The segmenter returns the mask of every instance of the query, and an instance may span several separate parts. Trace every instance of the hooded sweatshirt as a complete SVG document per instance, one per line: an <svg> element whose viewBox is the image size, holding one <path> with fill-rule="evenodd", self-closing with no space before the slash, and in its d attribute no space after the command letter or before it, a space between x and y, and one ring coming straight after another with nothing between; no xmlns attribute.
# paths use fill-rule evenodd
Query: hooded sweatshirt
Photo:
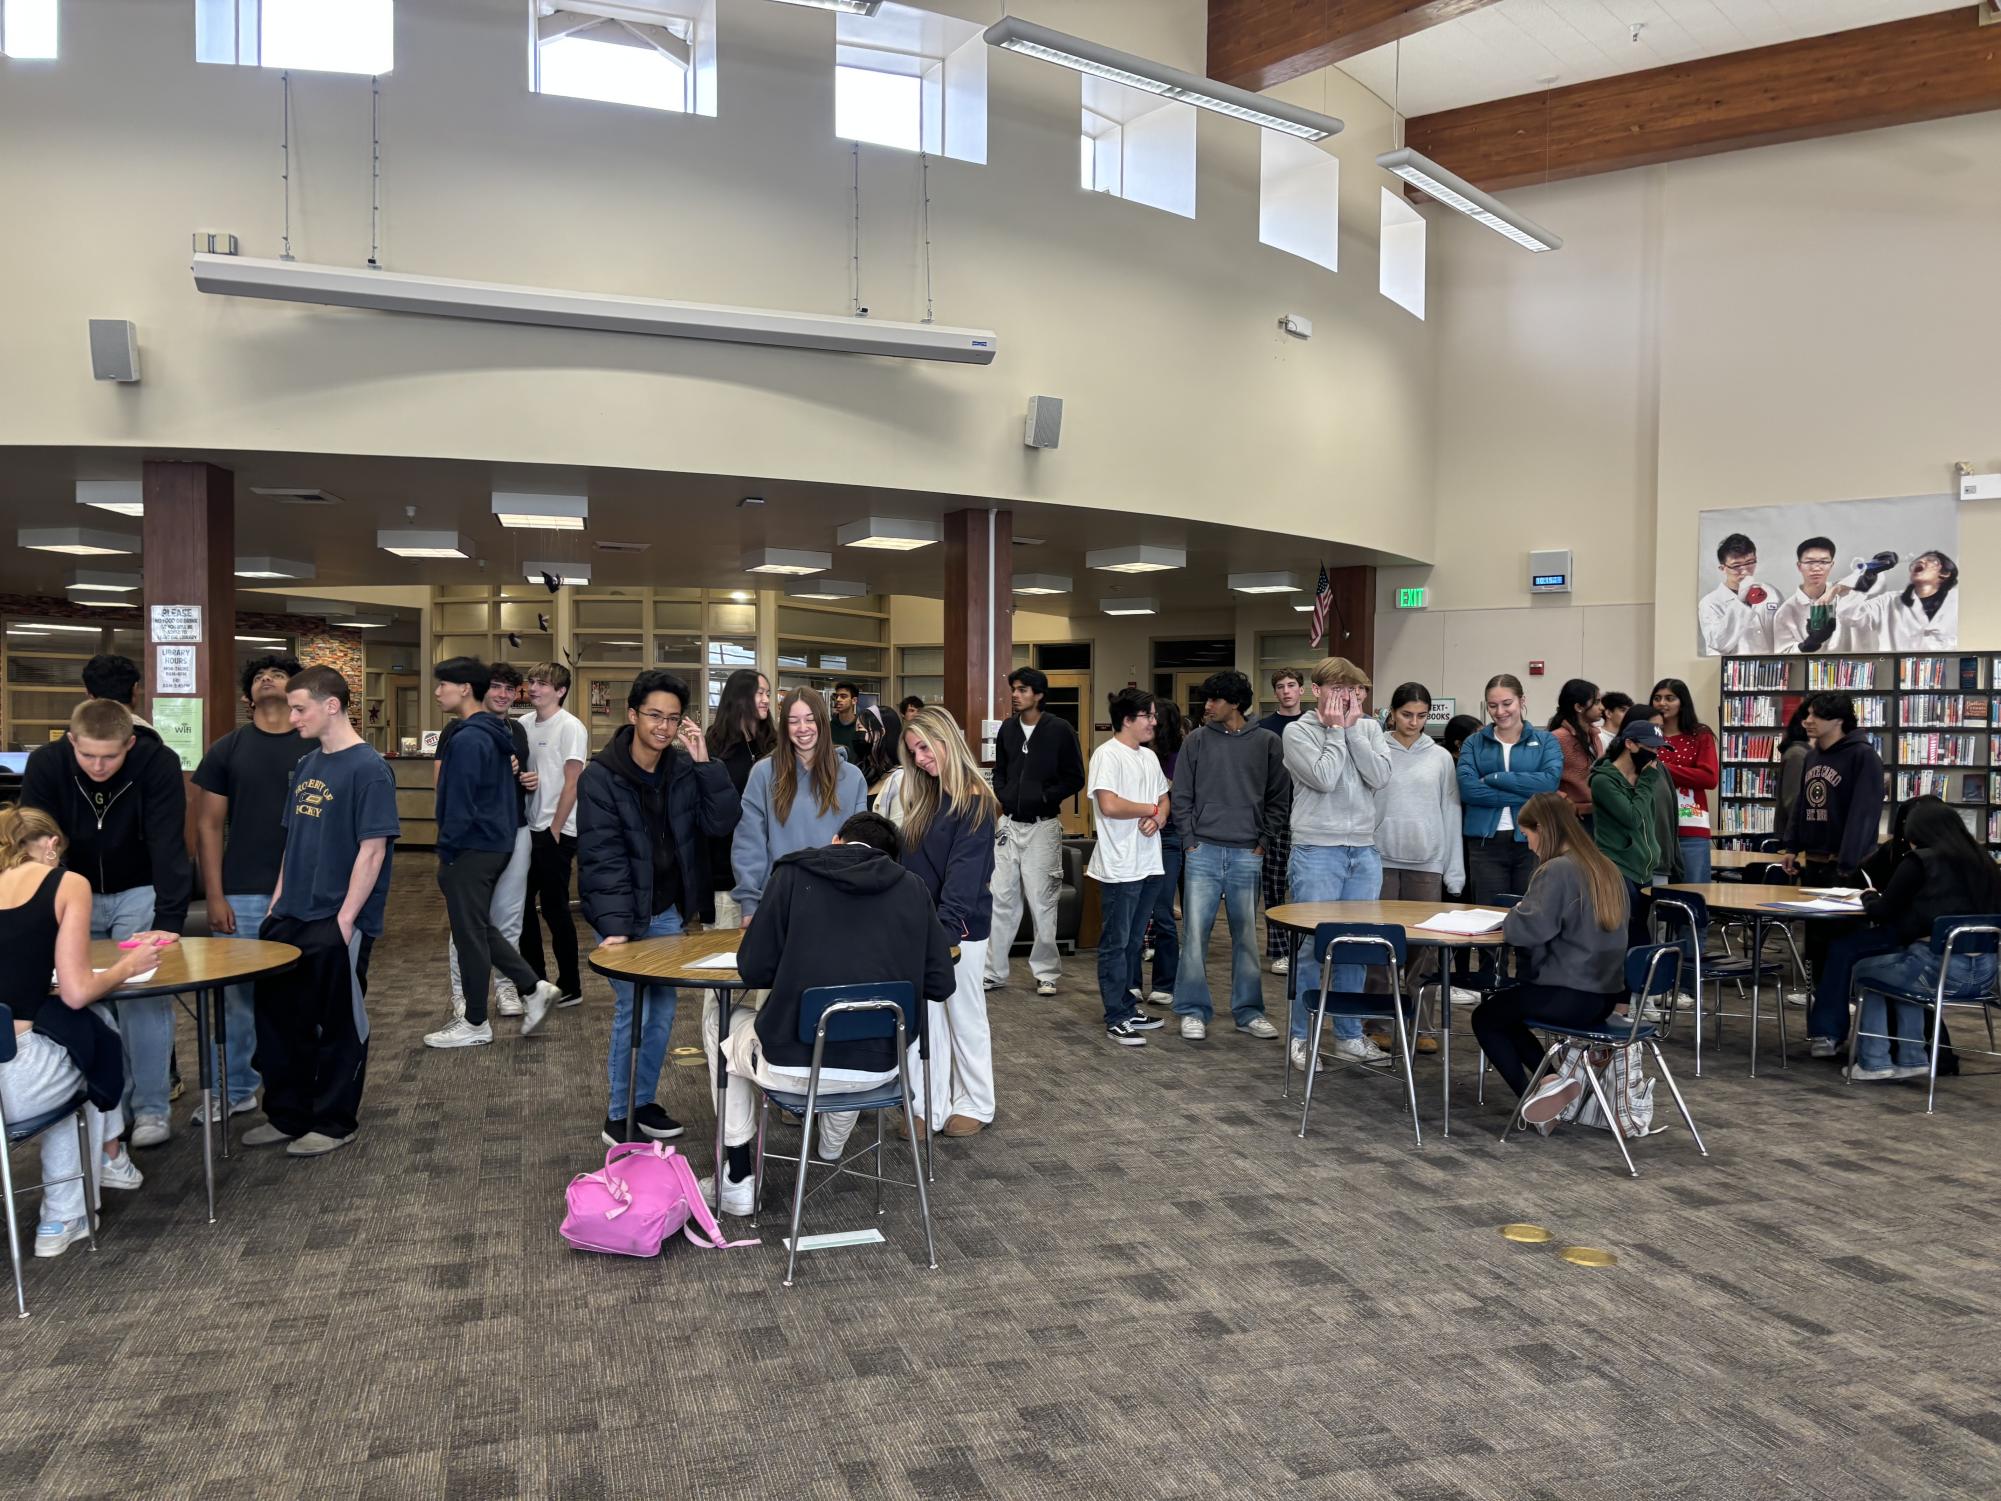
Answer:
<svg viewBox="0 0 2001 1501"><path fill-rule="evenodd" d="M797 780L794 799L787 818L780 822L772 801L773 756L766 756L753 767L742 792L741 815L733 837L732 860L736 883L733 894L745 919L753 915L761 899L763 888L777 859L796 851L828 845L850 815L867 809L867 781L861 770L844 757L839 760L833 808L822 813L811 779L802 774ZM782 743L775 754L797 755L790 746Z"/></svg>
<svg viewBox="0 0 2001 1501"><path fill-rule="evenodd" d="M1884 769L1868 733L1858 728L1825 751L1817 747L1809 752L1790 824L1781 841L1782 847L1816 861L1832 861L1840 872L1855 872L1874 853L1880 841L1879 821L1884 794Z"/></svg>
<svg viewBox="0 0 2001 1501"><path fill-rule="evenodd" d="M946 1001L957 987L949 940L922 881L888 856L863 844L842 844L799 850L776 859L763 889L764 899L738 947L737 967L744 984L769 990L754 1023L764 1059L776 1067L803 1070L811 1067L813 1046L800 1038L800 1004L805 991L812 987L886 981L908 981L916 1000ZM842 1042L830 1037L822 1059L825 1068L882 1074L898 1066L892 1038L884 1037ZM923 1037L927 1007L916 1004L905 1019L907 1042Z"/></svg>
<svg viewBox="0 0 2001 1501"><path fill-rule="evenodd" d="M520 792L512 764L514 745L509 721L500 715L477 712L463 718L442 754L436 788L437 852L441 863L450 864L462 850L511 854L520 822Z"/></svg>
<svg viewBox="0 0 2001 1501"><path fill-rule="evenodd" d="M192 873L184 838L186 795L178 760L157 738L136 734L122 767L104 782L94 782L80 769L68 738L44 743L30 755L23 776L20 803L47 811L61 827L67 842L63 866L86 877L95 893L114 893L151 885L155 893L153 929L180 932L191 896Z"/></svg>
<svg viewBox="0 0 2001 1501"><path fill-rule="evenodd" d="M1383 737L1391 765L1391 779L1379 796L1375 844L1385 868L1440 872L1446 892L1462 892L1465 884L1461 809L1454 758L1427 733L1406 749L1393 735Z"/></svg>
<svg viewBox="0 0 2001 1501"><path fill-rule="evenodd" d="M1655 825L1656 817L1653 796L1644 779L1644 771L1632 784L1611 760L1599 760L1590 773L1589 788L1596 813L1591 834L1598 847L1626 878L1641 886L1650 885L1656 872L1662 869Z"/></svg>
<svg viewBox="0 0 2001 1501"><path fill-rule="evenodd" d="M1293 782L1290 822L1294 845L1368 847L1374 843L1379 814L1379 793L1390 783L1392 764L1380 723L1367 715L1346 728L1325 726L1316 714L1304 714L1286 727L1282 739L1284 765Z"/></svg>
<svg viewBox="0 0 2001 1501"><path fill-rule="evenodd" d="M1170 815L1184 851L1192 851L1202 845L1247 849L1274 849L1287 828L1292 791L1279 738L1247 721L1242 730L1233 732L1214 725L1204 725L1185 739L1172 776Z"/></svg>

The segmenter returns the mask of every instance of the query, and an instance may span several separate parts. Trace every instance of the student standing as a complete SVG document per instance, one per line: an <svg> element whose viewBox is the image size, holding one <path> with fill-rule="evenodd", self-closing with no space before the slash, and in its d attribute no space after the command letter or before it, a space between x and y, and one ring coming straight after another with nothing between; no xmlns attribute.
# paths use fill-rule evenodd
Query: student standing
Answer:
<svg viewBox="0 0 2001 1501"><path fill-rule="evenodd" d="M1535 850L1517 825L1517 815L1532 796L1558 790L1563 763L1562 750L1554 736L1527 723L1525 695L1518 677L1499 673L1487 682L1484 698L1490 722L1467 738L1459 753L1457 771L1467 844L1467 873L1474 901L1493 901L1504 895L1524 893L1536 867ZM1494 954L1483 948L1475 953L1476 972L1484 978L1494 973Z"/></svg>
<svg viewBox="0 0 2001 1501"><path fill-rule="evenodd" d="M1656 684L1651 695L1652 705L1660 711L1666 743L1659 760L1676 789L1678 837L1685 877L1690 883L1707 883L1711 878L1711 833L1710 793L1719 786L1720 766L1716 737L1698 718L1690 691L1683 680L1668 678Z"/></svg>
<svg viewBox="0 0 2001 1501"><path fill-rule="evenodd" d="M0 992L13 1017L15 1057L0 1067L0 1104L14 1123L63 1107L80 1090L87 1091L86 1119L92 1153L99 1155L102 1187L135 1189L144 1179L120 1149L123 1060L117 1037L91 1007L125 981L159 962L150 944L122 952L106 970L93 973L89 953L92 894L82 875L62 869L63 836L54 819L42 809L0 808L0 948L8 958ZM39 1137L44 1192L33 1252L38 1257L53 1258L89 1234L82 1150L76 1132L64 1121ZM50 996L49 974L54 973L56 996Z"/></svg>
<svg viewBox="0 0 2001 1501"><path fill-rule="evenodd" d="M1157 726L1153 695L1130 687L1110 696L1109 716L1115 735L1094 750L1088 769L1087 792L1095 804L1097 839L1086 873L1099 883L1103 925L1098 956L1098 979L1107 1037L1123 1046L1145 1046L1144 1033L1163 1025L1139 1006L1144 977L1141 959L1145 929L1164 872L1159 831L1168 821L1170 782L1149 746Z"/></svg>
<svg viewBox="0 0 2001 1501"><path fill-rule="evenodd" d="M1152 985L1146 996L1148 1004L1171 1005L1178 974L1180 950L1175 904L1180 892L1183 854L1175 822L1171 816L1160 825L1162 875L1155 892L1146 943L1152 950ZM1185 717L1170 699L1156 698L1154 705L1156 719L1150 747L1171 787L1179 753L1186 736Z"/></svg>
<svg viewBox="0 0 2001 1501"><path fill-rule="evenodd" d="M537 980L494 917L496 888L514 856L523 824L513 732L521 727L483 707L490 685L488 667L472 658L453 658L435 667L435 698L441 709L460 723L449 739L441 736L436 777L438 883L444 895L451 935L451 954L463 983L464 1013L423 1039L428 1047L444 1049L488 1044L493 1036L487 1012L489 982L494 967L526 994L522 1036L533 1035L560 993L555 985Z"/></svg>
<svg viewBox="0 0 2001 1501"><path fill-rule="evenodd" d="M21 804L47 811L61 828L67 845L66 863L89 880L93 892L90 937L174 942L185 920L193 881L186 843L186 792L178 760L156 737L137 737L129 709L111 700L91 699L76 707L64 738L41 745L30 755L23 778ZM125 1056L131 1146L149 1147L169 1140L170 1061L174 1042L173 999L163 996L113 1001Z"/></svg>
<svg viewBox="0 0 2001 1501"><path fill-rule="evenodd" d="M991 888L1000 806L950 713L933 706L917 714L902 734L902 864L925 884L954 957L955 987L950 998L929 1015L930 1118L917 1133L930 1129L952 1138L977 1134L996 1118L991 1035L982 980L994 909ZM949 1045L938 1043L941 1023Z"/></svg>
<svg viewBox="0 0 2001 1501"><path fill-rule="evenodd" d="M1534 1018L1574 1026L1597 1026L1623 1001L1628 911L1624 879L1586 835L1567 800L1554 792L1535 795L1520 811L1519 822L1539 861L1521 901L1507 913L1502 936L1519 953L1526 978L1497 991L1475 1009L1470 1023L1485 1055L1518 1097L1526 1091L1530 1074L1544 1051L1529 1025ZM1525 1121L1546 1126L1578 1097L1584 1083L1551 1072L1523 1108Z"/></svg>
<svg viewBox="0 0 2001 1501"><path fill-rule="evenodd" d="M771 689L766 675L753 669L738 668L726 679L706 736L710 760L723 767L740 801L756 762L770 755L776 742L771 715ZM736 878L731 861L732 836L720 835L709 838L709 876L714 905L713 924L720 929L739 929L743 919L732 893Z"/></svg>
<svg viewBox="0 0 2001 1501"><path fill-rule="evenodd" d="M1275 1039L1281 1034L1265 1015L1256 938L1262 852L1290 817L1291 787L1279 738L1245 719L1253 701L1250 681L1243 673L1228 669L1209 676L1198 690L1205 704L1205 724L1183 742L1172 783L1171 813L1184 852L1184 963L1178 972L1173 1001L1184 1040L1205 1040L1213 1008L1206 970L1206 953L1219 906L1225 910L1232 942L1231 1006L1237 1029L1259 1039Z"/></svg>
<svg viewBox="0 0 2001 1501"><path fill-rule="evenodd" d="M1634 702L1630 695L1615 690L1603 693L1600 700L1603 714L1598 726L1599 755L1606 753L1610 748Z"/></svg>
<svg viewBox="0 0 2001 1501"><path fill-rule="evenodd" d="M1803 699L1790 718L1781 740L1779 750L1779 772L1774 830L1782 838L1791 827L1792 816L1803 780L1805 765L1813 744L1803 725L1811 699Z"/></svg>
<svg viewBox="0 0 2001 1501"><path fill-rule="evenodd" d="M1426 685L1410 681L1393 689L1385 747L1390 761L1390 780L1379 794L1375 843L1382 865L1380 899L1431 902L1458 895L1465 889L1463 819L1454 758L1427 732L1432 701ZM1417 1050L1427 1053L1438 1049L1435 1037L1420 1037ZM1449 983L1449 974L1441 974L1441 983ZM1410 973L1414 980L1418 966L1412 965Z"/></svg>
<svg viewBox="0 0 2001 1501"><path fill-rule="evenodd" d="M1591 830L1592 800L1589 785L1592 768L1599 755L1597 725L1604 715L1597 685L1581 678L1566 681L1559 691L1557 708L1547 727L1562 749L1563 761L1558 790L1569 800L1588 834Z"/></svg>
<svg viewBox="0 0 2001 1501"><path fill-rule="evenodd" d="M901 700L898 707L902 722L906 723L920 710L925 707L924 699L911 694Z"/></svg>
<svg viewBox="0 0 2001 1501"><path fill-rule="evenodd" d="M589 732L584 723L565 708L572 677L564 664L545 661L532 667L526 675L526 693L533 712L517 721L527 737L529 755L523 766L528 773L530 846L526 895L517 949L538 980L548 979L541 939L541 924L547 925L557 973L558 1007L577 1006L582 998L576 930L570 911L571 870L575 852L577 787L589 755Z"/></svg>
<svg viewBox="0 0 2001 1501"><path fill-rule="evenodd" d="M1859 871L1878 849L1885 780L1883 765L1869 734L1857 727L1853 699L1846 693L1824 692L1809 696L1802 724L1812 744L1803 768L1801 790L1779 842L1786 872L1799 875L1802 886L1861 886ZM1804 938L1805 957L1818 982L1808 1019L1810 1053L1815 1057L1837 1057L1848 1030L1848 991L1829 959L1832 946L1845 930L1828 920L1807 923Z"/></svg>
<svg viewBox="0 0 2001 1501"><path fill-rule="evenodd" d="M1057 905L1062 884L1061 817L1063 806L1085 786L1086 774L1077 733L1065 720L1043 709L1048 683L1045 674L1033 667L1016 669L1008 678L1013 714L998 731L992 783L1003 814L998 826L994 890L994 936L988 947L986 985L990 990L1007 984L1010 955L1026 900L1034 936L1029 963L1039 997L1055 995L1061 971L1056 934Z"/></svg>
<svg viewBox="0 0 2001 1501"><path fill-rule="evenodd" d="M1595 843L1628 882L1629 920L1628 944L1634 946L1645 945L1648 935L1647 908L1642 894L1661 868L1652 797L1641 781L1664 747L1665 738L1651 720L1635 719L1623 728L1611 751L1594 765L1589 784L1597 813L1591 833Z"/></svg>
<svg viewBox="0 0 2001 1501"><path fill-rule="evenodd" d="M837 752L859 765L861 732L859 724L859 690L856 684L843 680L835 685L832 695L829 731L831 741Z"/></svg>
<svg viewBox="0 0 2001 1501"><path fill-rule="evenodd" d="M119 703L131 712L136 737L159 743L161 738L151 725L138 715L134 706L136 690L141 680L140 668L129 658L116 654L97 654L87 662L80 675L86 694L90 697Z"/></svg>
<svg viewBox="0 0 2001 1501"><path fill-rule="evenodd" d="M286 807L295 765L315 744L292 727L288 695L289 681L303 669L291 656L266 655L246 663L240 677L243 697L251 706L252 718L211 745L192 777L202 794L197 816L201 864L208 893L207 912L212 934L254 938L268 912L282 865ZM225 989L227 1046L226 1077L227 1109L231 1115L253 1111L259 1078L253 1064L255 1041L254 985L245 982ZM221 1119L221 1102L211 1099L212 1119Z"/></svg>
<svg viewBox="0 0 2001 1501"><path fill-rule="evenodd" d="M1303 706L1305 676L1299 669L1281 668L1271 674L1270 681L1278 706L1275 712L1260 719L1258 724L1283 740L1285 730L1307 712ZM1261 896L1265 910L1286 903L1292 845L1290 825L1277 839L1276 846L1265 851L1261 868ZM1285 930L1266 923L1266 956L1272 973L1285 975L1289 963L1290 941Z"/></svg>
<svg viewBox="0 0 2001 1501"><path fill-rule="evenodd" d="M506 662L487 666L487 685L477 707L502 722L510 741L510 767L520 791L513 804L517 814L509 857L494 885L490 914L493 929L519 952L532 850L529 813L537 795L537 779L530 765L531 750L525 726L512 718L511 711L524 684L521 674ZM522 1016L524 1003L515 979L503 970L494 976L495 1011L503 1017ZM465 1016L465 1000L456 944L448 937L448 969L455 1016ZM437 742L434 784L441 773L449 743L464 725L464 718L448 720Z"/></svg>
<svg viewBox="0 0 2001 1501"><path fill-rule="evenodd" d="M738 822L739 801L726 769L710 757L706 738L687 712L689 686L673 673L652 669L638 674L628 692L627 723L593 759L579 781L578 883L584 915L605 946L682 933L709 910L708 839L729 835ZM601 1135L606 1145L618 1145L633 1131L660 1141L681 1136L684 1127L655 1102L678 1001L678 991L672 986L648 986L637 1070L637 1094L628 1100L635 985L613 979L614 1007L607 1063L609 1107Z"/></svg>
<svg viewBox="0 0 2001 1501"><path fill-rule="evenodd" d="M736 882L733 892L743 926L749 925L774 862L787 853L828 844L848 816L867 809L867 786L862 771L837 749L830 735L826 705L815 690L800 687L785 694L778 709L780 741L772 754L752 767L741 799L742 817L734 826L732 861Z"/></svg>
<svg viewBox="0 0 2001 1501"><path fill-rule="evenodd" d="M291 723L314 746L295 764L284 812L284 854L270 909L256 937L297 946L302 956L291 970L255 983L256 1063L263 1078L265 1123L244 1133L250 1147L286 1143L288 1156L313 1157L345 1147L358 1129L358 1109L364 1085L369 1031L359 970L363 941L381 936L391 871L391 846L400 832L393 775L381 757L356 733L347 716L349 688L340 672L314 665L291 678L287 693Z"/></svg>
<svg viewBox="0 0 2001 1501"><path fill-rule="evenodd" d="M1369 687L1369 677L1345 658L1327 657L1312 672L1316 709L1289 724L1282 739L1283 761L1291 780L1290 813L1292 852L1289 884L1295 899L1302 903L1380 898L1384 868L1374 844L1382 792L1391 783L1392 761L1381 725L1365 713L1359 690ZM1309 1023L1320 982L1321 959L1308 945L1302 954L1290 1021L1293 1066L1304 1068L1308 1060ZM1332 1052L1336 1058L1365 1063L1386 1063L1390 1056L1364 1036L1360 1020L1336 1017ZM1338 964L1333 969L1329 985L1341 992L1360 993L1365 973L1360 964Z"/></svg>
<svg viewBox="0 0 2001 1501"><path fill-rule="evenodd" d="M1657 855L1653 883L1657 885L1682 882L1685 876L1678 834L1678 796L1657 752L1641 773L1638 787L1647 794ZM1626 716L1624 724L1647 722L1662 730L1663 748L1665 736L1660 713L1649 704L1636 704ZM1688 956L1690 978L1692 982L1693 951Z"/></svg>

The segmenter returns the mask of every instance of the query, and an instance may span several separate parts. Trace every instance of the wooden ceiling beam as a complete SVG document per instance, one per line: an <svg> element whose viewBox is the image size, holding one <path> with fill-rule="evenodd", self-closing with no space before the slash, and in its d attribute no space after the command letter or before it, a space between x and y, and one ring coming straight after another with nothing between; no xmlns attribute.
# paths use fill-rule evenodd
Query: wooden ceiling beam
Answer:
<svg viewBox="0 0 2001 1501"><path fill-rule="evenodd" d="M1499 190L1767 145L2001 109L2001 28L1981 26L1979 7L1970 7L1729 54L1411 118L1406 123L1405 144L1484 189Z"/></svg>
<svg viewBox="0 0 2001 1501"><path fill-rule="evenodd" d="M1209 0L1207 70L1210 77L1249 89L1262 90L1479 9L1496 0Z"/></svg>

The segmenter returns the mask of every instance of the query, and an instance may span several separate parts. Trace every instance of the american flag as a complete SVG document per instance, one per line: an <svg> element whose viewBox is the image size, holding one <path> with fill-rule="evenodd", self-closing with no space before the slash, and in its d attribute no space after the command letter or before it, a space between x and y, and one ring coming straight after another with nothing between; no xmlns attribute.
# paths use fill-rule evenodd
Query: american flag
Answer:
<svg viewBox="0 0 2001 1501"><path fill-rule="evenodd" d="M1329 617L1333 607L1334 597L1328 572L1323 562L1319 570L1312 615L1312 629L1311 648L1320 649L1326 636Z"/></svg>

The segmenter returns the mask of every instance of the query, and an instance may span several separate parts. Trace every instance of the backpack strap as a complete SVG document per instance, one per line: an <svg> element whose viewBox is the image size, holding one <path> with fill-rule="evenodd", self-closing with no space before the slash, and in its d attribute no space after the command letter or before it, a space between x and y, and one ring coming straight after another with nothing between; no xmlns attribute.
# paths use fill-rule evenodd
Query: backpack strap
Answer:
<svg viewBox="0 0 2001 1501"><path fill-rule="evenodd" d="M573 1179L573 1184L590 1183L603 1187L614 1202L614 1206L605 1212L604 1217L608 1220L616 1219L631 1208L631 1193L627 1181L604 1170L580 1175Z"/></svg>
<svg viewBox="0 0 2001 1501"><path fill-rule="evenodd" d="M695 1173L687 1160L672 1148L665 1148L690 1211L689 1219L683 1227L683 1233L690 1242L707 1249L727 1249L762 1244L759 1237L733 1241L725 1239L719 1224L701 1192Z"/></svg>

